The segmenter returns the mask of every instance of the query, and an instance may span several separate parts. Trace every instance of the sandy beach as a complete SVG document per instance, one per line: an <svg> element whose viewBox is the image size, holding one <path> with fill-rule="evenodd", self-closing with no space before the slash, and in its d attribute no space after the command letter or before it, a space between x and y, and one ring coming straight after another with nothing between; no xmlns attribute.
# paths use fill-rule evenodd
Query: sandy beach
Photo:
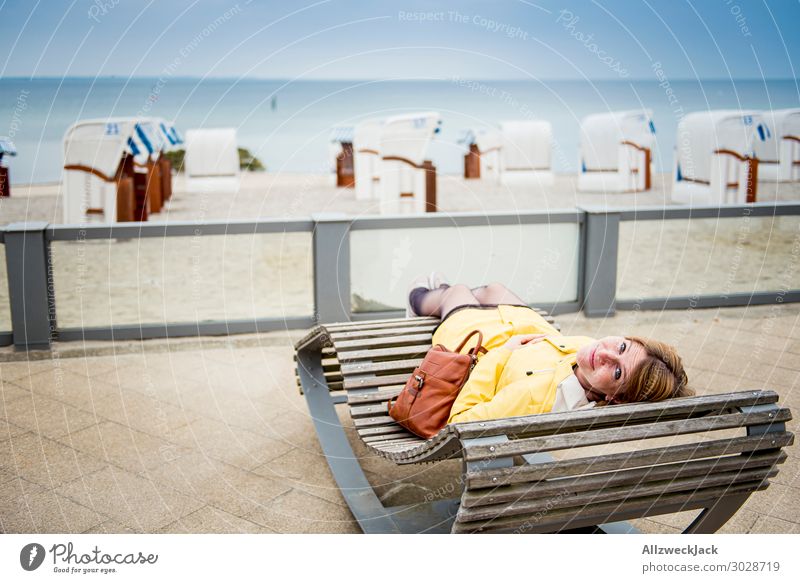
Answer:
<svg viewBox="0 0 800 583"><path fill-rule="evenodd" d="M72 327L310 315L313 311L311 233L293 233L284 235L247 235L53 243L52 250L58 326ZM625 222L620 227L618 294L622 299L792 289L800 287L796 256L800 234L800 219L792 217L709 219ZM302 218L318 212L339 212L355 216L378 214L376 202L356 201L354 190L334 187L331 175L244 173L236 193L189 192L183 175L175 177L173 198L159 214L151 215L151 223L193 220L218 221L264 218ZM438 203L442 213L468 211L487 212L572 209L583 206L633 207L669 205L670 175L658 174L651 192L632 194L578 194L575 175L558 175L552 188L524 184L505 186L486 180L465 180L457 176L438 176ZM548 276L524 250L526 240L538 234L559 245L546 224L505 239L498 234L495 246L516 245L511 261L498 260L512 251L494 248L477 262L465 260L470 247L462 236L455 244L456 259L447 266L451 278L476 284L485 279L503 279L533 302L569 301L574 285L574 272L546 291L529 280ZM387 291L384 279L359 267L380 261L373 249L354 249L353 282L354 309L402 308L405 286L415 267L433 261L431 257L416 257L418 250L406 251ZM12 197L1 202L1 222L42 221L60 224L61 202L58 184L15 186ZM800 199L800 184L759 183L759 201ZM0 330L10 329L4 262L0 274ZM578 257L572 248L568 258L574 264ZM561 266L550 265L548 270L555 274ZM574 231L558 236L574 239Z"/></svg>

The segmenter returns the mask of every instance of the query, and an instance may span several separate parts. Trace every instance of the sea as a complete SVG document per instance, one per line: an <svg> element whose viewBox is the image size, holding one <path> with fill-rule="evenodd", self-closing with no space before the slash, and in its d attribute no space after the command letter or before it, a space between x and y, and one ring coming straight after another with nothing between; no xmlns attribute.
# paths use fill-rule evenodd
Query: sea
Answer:
<svg viewBox="0 0 800 583"><path fill-rule="evenodd" d="M554 137L553 167L556 172L578 172L579 119L588 114L606 111L645 108L652 110L658 146L653 159L659 171L671 170L678 121L689 112L710 109L775 109L800 106L800 90L797 80L671 80L660 74L652 80L554 81L481 81L456 77L432 80L361 80L313 81L170 78L0 78L0 137L9 137L15 144L19 155L3 159L10 168L12 184L58 182L63 164L63 135L77 120L121 116L153 116L173 120L180 132L203 127L236 127L239 146L254 152L270 172L323 174L331 171L330 138L334 128L352 126L363 119L417 111L438 111L442 119L441 131L431 145L429 157L441 173L453 174L462 172L464 147L460 141L466 130L495 126L505 120L538 119L551 121Z"/></svg>

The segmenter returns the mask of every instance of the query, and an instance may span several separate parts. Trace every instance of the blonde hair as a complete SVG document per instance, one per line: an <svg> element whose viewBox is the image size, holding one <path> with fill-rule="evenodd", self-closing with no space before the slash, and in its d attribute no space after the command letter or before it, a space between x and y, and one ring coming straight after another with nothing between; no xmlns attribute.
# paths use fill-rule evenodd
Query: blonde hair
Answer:
<svg viewBox="0 0 800 583"><path fill-rule="evenodd" d="M673 347L663 342L636 336L627 336L629 340L639 343L645 349L646 357L630 374L625 384L620 400L625 402L660 401L671 398L691 396L695 393L688 385L688 377L683 367L682 360Z"/></svg>

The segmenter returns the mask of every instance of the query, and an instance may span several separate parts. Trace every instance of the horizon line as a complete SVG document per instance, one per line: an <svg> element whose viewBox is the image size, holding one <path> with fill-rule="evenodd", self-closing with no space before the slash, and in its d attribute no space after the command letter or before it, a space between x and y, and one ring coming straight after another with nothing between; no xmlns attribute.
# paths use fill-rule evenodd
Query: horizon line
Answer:
<svg viewBox="0 0 800 583"><path fill-rule="evenodd" d="M559 78L555 77L537 78L469 78L455 75L450 78L415 78L411 77L401 79L393 78L389 79L377 78L310 78L294 79L286 77L245 77L213 76L205 77L193 75L169 76L171 80L226 81L322 82L363 82L367 81L386 82L450 82L454 79L469 81L500 82L604 82L608 81L623 82L658 82L658 80L650 77L612 78ZM44 80L86 79L91 80L159 80L164 77L157 75L138 75L134 76L114 75L72 75L68 76L46 75L27 76L23 75L6 75L0 78L0 82L7 80L25 80L29 81ZM797 77L673 77L669 82L684 81L702 82L717 81L787 81L798 82Z"/></svg>

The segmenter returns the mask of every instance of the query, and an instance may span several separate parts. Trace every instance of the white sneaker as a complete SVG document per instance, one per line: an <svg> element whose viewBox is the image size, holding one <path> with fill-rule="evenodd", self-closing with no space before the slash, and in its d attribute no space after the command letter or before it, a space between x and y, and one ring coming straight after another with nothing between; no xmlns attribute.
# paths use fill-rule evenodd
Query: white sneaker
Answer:
<svg viewBox="0 0 800 583"><path fill-rule="evenodd" d="M411 305L410 299L410 295L411 291L417 288L422 288L431 289L429 286L429 279L424 276L417 276L411 283L407 291L407 303L405 317L408 318L418 317L418 316Z"/></svg>
<svg viewBox="0 0 800 583"><path fill-rule="evenodd" d="M434 271L429 274L428 280L428 286L431 290L440 288L444 284L448 284L446 277L440 272Z"/></svg>

